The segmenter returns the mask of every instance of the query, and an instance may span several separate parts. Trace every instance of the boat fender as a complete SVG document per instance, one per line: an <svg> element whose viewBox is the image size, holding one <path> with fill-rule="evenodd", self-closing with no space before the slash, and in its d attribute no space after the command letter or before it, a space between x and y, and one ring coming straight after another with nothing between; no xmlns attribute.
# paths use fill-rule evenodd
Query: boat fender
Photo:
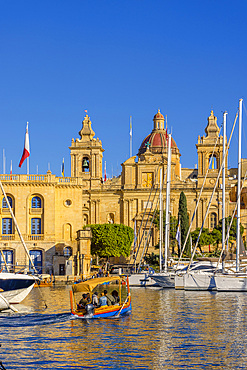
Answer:
<svg viewBox="0 0 247 370"><path fill-rule="evenodd" d="M86 313L87 317L89 314L89 316L94 315L94 305L90 303L85 306Z"/></svg>
<svg viewBox="0 0 247 370"><path fill-rule="evenodd" d="M149 274L152 275L153 275L155 271L154 270L153 268L149 268Z"/></svg>

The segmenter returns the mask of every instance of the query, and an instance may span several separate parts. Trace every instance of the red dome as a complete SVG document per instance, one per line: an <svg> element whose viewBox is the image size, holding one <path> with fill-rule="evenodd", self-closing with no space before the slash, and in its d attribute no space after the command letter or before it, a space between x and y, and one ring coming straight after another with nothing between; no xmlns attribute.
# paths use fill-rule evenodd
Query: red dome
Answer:
<svg viewBox="0 0 247 370"><path fill-rule="evenodd" d="M139 155L144 153L147 149L149 146L149 150L153 153L162 153L167 149L168 143L168 136L165 129L161 131L152 131L152 133L147 136L143 141L139 149ZM175 142L172 137L171 146L173 150L177 150L177 146Z"/></svg>

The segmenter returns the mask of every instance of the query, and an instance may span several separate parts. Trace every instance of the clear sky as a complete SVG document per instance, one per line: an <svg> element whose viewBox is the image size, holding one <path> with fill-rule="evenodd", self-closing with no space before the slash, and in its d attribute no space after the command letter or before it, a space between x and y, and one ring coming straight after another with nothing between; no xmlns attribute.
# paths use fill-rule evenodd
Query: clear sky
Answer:
<svg viewBox="0 0 247 370"><path fill-rule="evenodd" d="M107 161L107 176L120 174L121 165L129 156L129 117L133 116L133 154L137 153L142 140L151 132L153 125L152 119L158 108L168 117L168 126L180 150L182 167L193 167L197 162L196 143L199 135L203 135L212 107L221 125L223 111L228 110L228 136L238 105L239 97L244 99L244 109L243 124L246 120L247 90L247 1L209 0L173 0L73 0L11 1L0 0L0 120L1 124L0 147L0 172L3 172L2 151L4 147L6 158L6 173L10 168L10 160L13 160L13 173L25 173L26 165L19 169L18 164L23 150L26 122L29 121L31 154L30 159L30 173L42 173L46 173L49 162L51 171L60 176L63 156L65 160L65 176L70 176L70 159L69 148L72 138L77 138L86 108L92 121L93 130L101 140L105 150L103 161ZM237 130L230 153L229 162L230 167L237 167ZM246 136L244 132L243 139L243 156L247 157Z"/></svg>

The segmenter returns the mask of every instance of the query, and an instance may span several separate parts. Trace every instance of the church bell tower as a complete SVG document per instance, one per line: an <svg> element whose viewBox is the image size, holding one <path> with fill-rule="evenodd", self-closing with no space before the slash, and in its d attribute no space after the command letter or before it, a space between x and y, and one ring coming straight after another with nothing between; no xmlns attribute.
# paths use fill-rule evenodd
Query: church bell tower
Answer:
<svg viewBox="0 0 247 370"><path fill-rule="evenodd" d="M88 182L87 187L92 188L98 187L101 183L102 179L102 161L104 149L102 147L102 142L98 138L94 138L95 134L91 126L92 124L89 116L86 114L82 123L82 128L79 132L80 137L75 140L73 139L70 147L71 161L71 177L80 177L84 180Z"/></svg>

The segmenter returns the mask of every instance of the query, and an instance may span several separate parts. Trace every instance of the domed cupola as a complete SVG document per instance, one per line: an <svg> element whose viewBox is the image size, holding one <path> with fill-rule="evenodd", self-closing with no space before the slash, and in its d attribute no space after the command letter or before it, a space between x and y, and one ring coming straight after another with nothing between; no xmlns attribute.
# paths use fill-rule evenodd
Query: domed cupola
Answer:
<svg viewBox="0 0 247 370"><path fill-rule="evenodd" d="M149 149L151 153L156 154L161 154L166 152L167 150L168 142L168 138L167 129L164 127L165 119L159 109L156 115L154 116L153 121L154 123L152 132L144 139L139 149L138 156L139 156L144 153ZM172 152L176 153L180 153L175 142L172 137L172 144L171 142Z"/></svg>

